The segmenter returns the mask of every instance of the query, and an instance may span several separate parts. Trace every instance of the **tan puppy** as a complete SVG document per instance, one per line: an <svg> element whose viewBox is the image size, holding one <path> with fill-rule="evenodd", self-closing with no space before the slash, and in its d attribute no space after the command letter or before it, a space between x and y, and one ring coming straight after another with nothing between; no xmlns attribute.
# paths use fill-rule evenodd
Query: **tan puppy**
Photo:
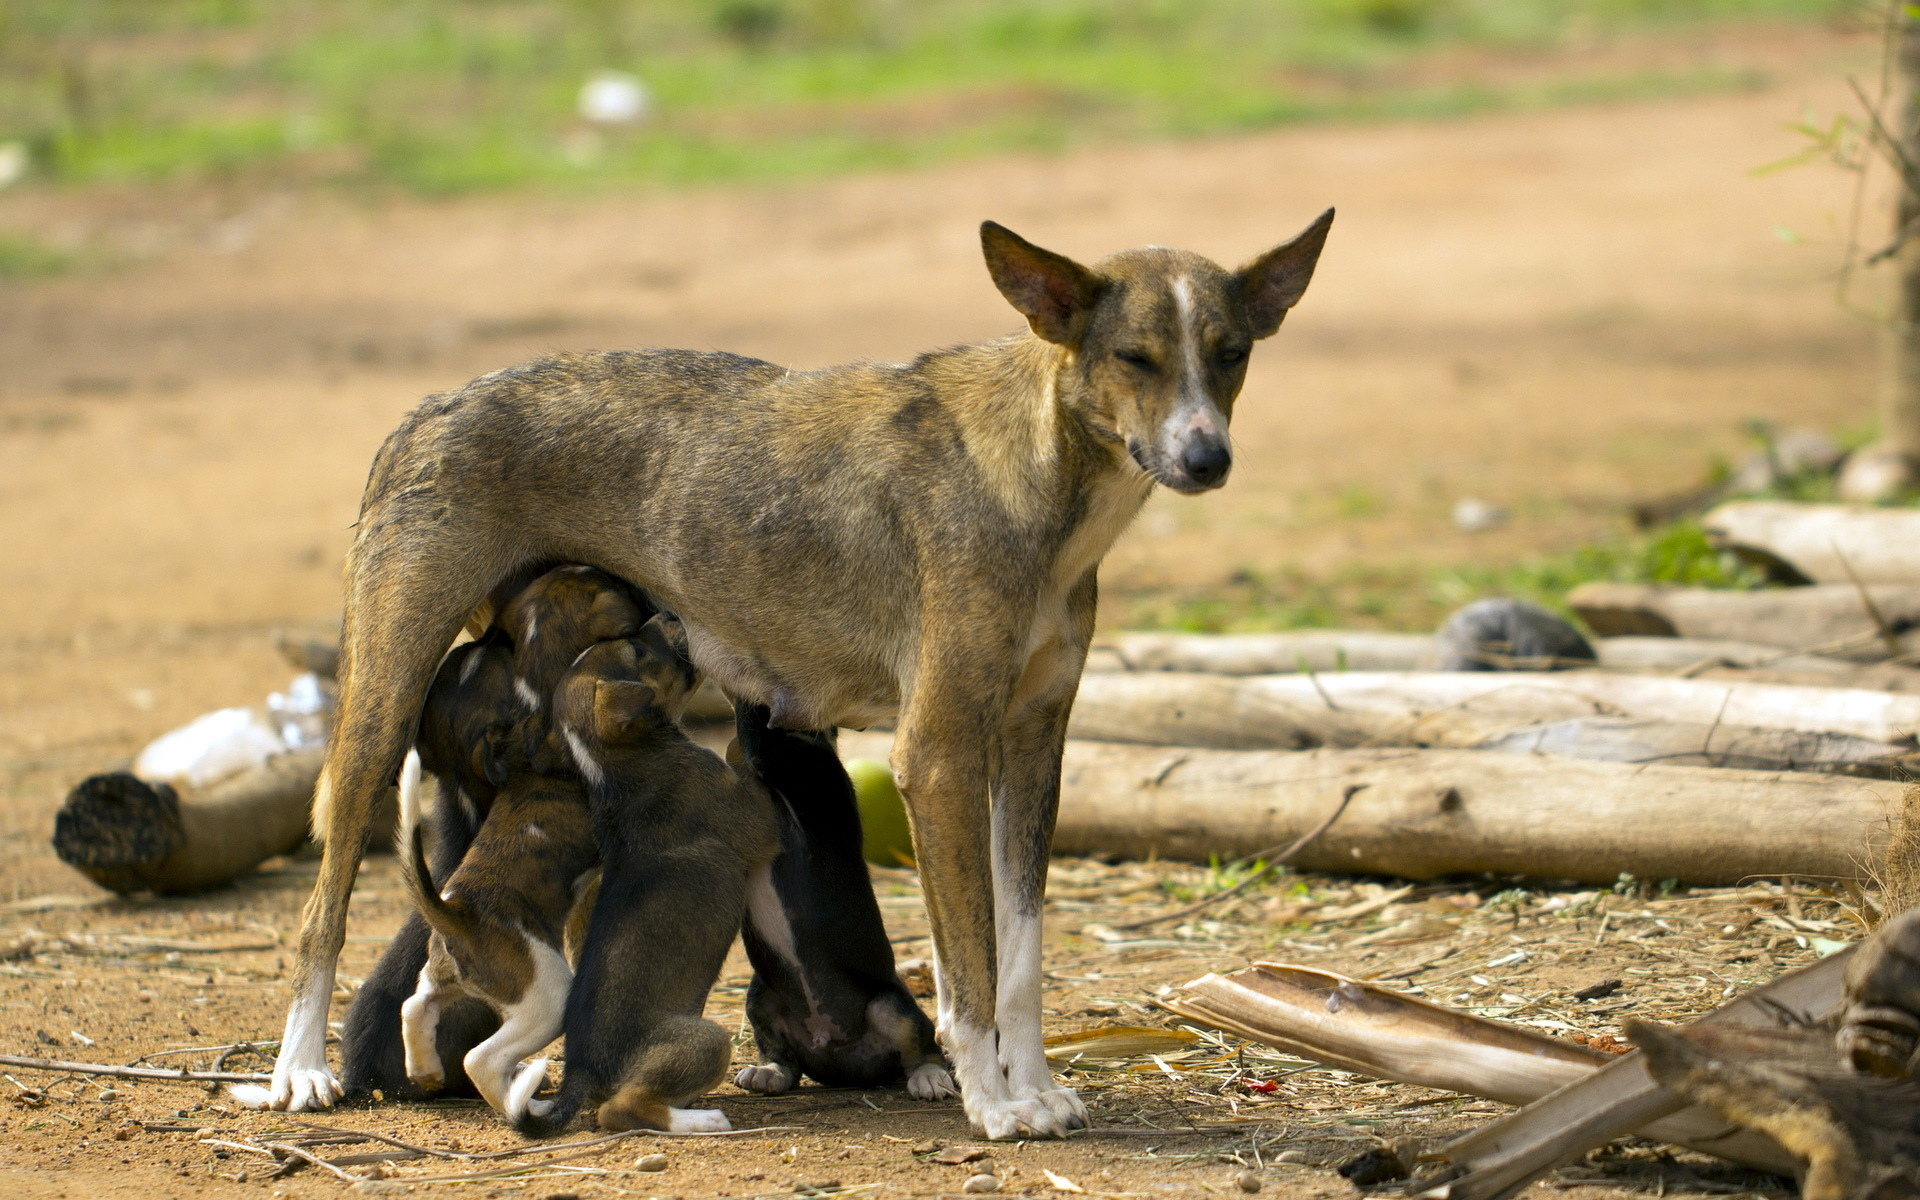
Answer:
<svg viewBox="0 0 1920 1200"><path fill-rule="evenodd" d="M420 760L410 755L402 771L400 852L406 881L418 911L433 931L416 992L401 1005L407 1076L426 1093L438 1090L445 1073L435 1043L442 1005L463 995L481 998L502 1016L500 1029L465 1054L463 1065L471 1082L492 1107L511 1119L508 1103L513 1075L520 1062L559 1034L572 975L564 951L567 920L581 888L598 867L598 857L584 792L577 780L534 773L507 726L488 738L487 772L497 791L481 829L442 891L435 893L426 859L419 801Z"/></svg>

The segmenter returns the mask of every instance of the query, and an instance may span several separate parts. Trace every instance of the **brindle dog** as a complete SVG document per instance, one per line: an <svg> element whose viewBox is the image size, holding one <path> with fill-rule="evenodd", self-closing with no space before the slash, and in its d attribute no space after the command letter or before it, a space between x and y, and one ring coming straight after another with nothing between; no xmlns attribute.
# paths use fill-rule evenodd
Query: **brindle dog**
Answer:
<svg viewBox="0 0 1920 1200"><path fill-rule="evenodd" d="M733 696L769 706L778 727L821 729L898 717L894 763L910 813L939 967L938 1025L973 1125L989 1138L1062 1134L1086 1122L1083 1104L1049 1074L1040 1035L1040 919L1066 723L1094 622L1097 564L1157 484L1188 494L1221 486L1232 465L1226 426L1254 341L1272 335L1306 290L1332 220L1330 210L1298 236L1233 271L1178 249L1127 250L1086 268L989 222L981 228L987 267L1001 293L1026 317L1031 334L933 352L905 364L864 363L805 372L725 353L654 350L562 355L495 373L421 404L387 440L373 463L349 560L339 716L318 792L328 801L327 853L305 916L271 1104L294 1111L330 1105L340 1090L325 1060L325 1020L351 889L377 795L395 779L435 662L498 582L541 564L587 562L631 582L686 623L695 661Z"/></svg>

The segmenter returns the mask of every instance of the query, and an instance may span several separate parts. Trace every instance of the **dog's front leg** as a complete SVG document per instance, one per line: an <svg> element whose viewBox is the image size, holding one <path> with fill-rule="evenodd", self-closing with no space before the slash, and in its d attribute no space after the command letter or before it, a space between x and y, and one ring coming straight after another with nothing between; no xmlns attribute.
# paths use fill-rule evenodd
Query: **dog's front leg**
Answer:
<svg viewBox="0 0 1920 1200"><path fill-rule="evenodd" d="M948 654L927 653L911 699L904 709L892 760L911 819L915 854L933 935L938 971L938 1030L961 1087L964 1108L974 1128L989 1139L1065 1135L1069 1127L1036 1095L1015 1095L1001 1063L995 1024L995 942L988 802L991 767L998 753L993 738L1005 697L982 699L983 688L969 689L951 668L961 663L979 663L976 647L955 647Z"/></svg>
<svg viewBox="0 0 1920 1200"><path fill-rule="evenodd" d="M996 1019L1000 1056L1013 1096L1038 1098L1069 1128L1087 1127L1086 1107L1072 1090L1056 1084L1045 1056L1041 1023L1043 904L1058 798L1066 727L1092 630L1094 607L1092 578L1087 579L1069 601L1069 616L1055 638L1038 649L1027 664L1001 728L1001 754L992 789L992 840L998 964Z"/></svg>

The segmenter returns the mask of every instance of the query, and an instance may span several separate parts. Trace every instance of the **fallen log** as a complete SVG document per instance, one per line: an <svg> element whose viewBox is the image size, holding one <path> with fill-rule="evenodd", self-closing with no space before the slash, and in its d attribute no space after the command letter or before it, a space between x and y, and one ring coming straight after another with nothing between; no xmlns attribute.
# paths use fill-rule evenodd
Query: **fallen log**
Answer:
<svg viewBox="0 0 1920 1200"><path fill-rule="evenodd" d="M93 776L75 787L56 816L53 843L58 857L98 884L122 894L145 890L160 894L191 893L224 884L268 858L298 849L307 839L310 799L324 759L323 747L290 751L206 786L143 780L126 771Z"/></svg>
<svg viewBox="0 0 1920 1200"><path fill-rule="evenodd" d="M1906 800L1902 784L1807 774L1607 763L1461 750L1232 751L1119 745L1073 740L1066 747L1055 849L1063 853L1203 861L1244 857L1298 838L1336 809L1348 787L1360 788L1337 823L1296 857L1298 867L1428 878L1458 873L1491 872L1612 884L1623 871L1647 879L1726 885L1757 874L1861 878ZM843 756L885 757L889 735L847 733L840 739Z"/></svg>
<svg viewBox="0 0 1920 1200"><path fill-rule="evenodd" d="M1848 584L1738 591L1590 582L1568 593L1567 605L1601 638L1631 635L1737 640L1862 662L1880 661L1892 656L1880 623L1863 603L1860 589ZM1904 655L1920 648L1920 587L1900 585L1869 585L1864 590Z"/></svg>
<svg viewBox="0 0 1920 1200"><path fill-rule="evenodd" d="M1588 672L1520 673L1415 672L1350 672L1344 673L1233 678L1167 673L1153 675L1093 674L1082 677L1069 735L1090 739L1235 748L1426 744L1470 747L1522 725L1595 716L1622 716L1692 724L1844 734L1873 741L1909 745L1920 726L1920 697L1856 689L1753 684Z"/></svg>
<svg viewBox="0 0 1920 1200"><path fill-rule="evenodd" d="M1339 1070L1486 1098L1520 1107L1597 1071L1615 1057L1520 1027L1477 1017L1327 971L1278 963L1258 963L1233 975L1210 974L1186 984L1158 1003L1183 1017ZM1727 1121L1695 1108L1655 1121L1639 1133L1777 1172L1792 1169L1792 1158L1761 1135L1733 1136Z"/></svg>
<svg viewBox="0 0 1920 1200"><path fill-rule="evenodd" d="M1702 521L1705 532L1715 545L1768 567L1779 563L1809 582L1828 584L1920 584L1920 509L1769 501L1739 501L1715 507Z"/></svg>

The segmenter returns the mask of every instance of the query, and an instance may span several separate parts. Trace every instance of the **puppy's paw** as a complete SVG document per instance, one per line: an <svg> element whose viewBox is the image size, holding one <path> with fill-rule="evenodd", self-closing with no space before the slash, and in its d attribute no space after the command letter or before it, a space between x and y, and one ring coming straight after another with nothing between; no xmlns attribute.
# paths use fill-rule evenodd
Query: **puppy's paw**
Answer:
<svg viewBox="0 0 1920 1200"><path fill-rule="evenodd" d="M933 1101L958 1097L960 1092L946 1064L929 1062L920 1065L908 1076L906 1087L912 1097L923 1101Z"/></svg>
<svg viewBox="0 0 1920 1200"><path fill-rule="evenodd" d="M976 1131L990 1140L1004 1140L1032 1137L1058 1138L1067 1136L1068 1127L1044 1104L1037 1099L1001 1100L965 1105L970 1121Z"/></svg>
<svg viewBox="0 0 1920 1200"><path fill-rule="evenodd" d="M277 1066L272 1083L268 1105L272 1109L290 1112L309 1111L330 1108L343 1093L343 1089L330 1070L324 1067L281 1071Z"/></svg>
<svg viewBox="0 0 1920 1200"><path fill-rule="evenodd" d="M544 1116L552 1107L549 1102L534 1100L533 1095L546 1080L548 1060L541 1058L533 1060L524 1066L512 1080L506 1094L504 1115L510 1122L516 1120L523 1113L531 1112L536 1116Z"/></svg>
<svg viewBox="0 0 1920 1200"><path fill-rule="evenodd" d="M760 1064L744 1068L737 1073L734 1082L741 1089L766 1095L776 1095L791 1089L797 1081L797 1072L790 1066L778 1062Z"/></svg>
<svg viewBox="0 0 1920 1200"><path fill-rule="evenodd" d="M732 1127L724 1114L718 1110L683 1109L669 1108L669 1133L713 1133L730 1131Z"/></svg>

